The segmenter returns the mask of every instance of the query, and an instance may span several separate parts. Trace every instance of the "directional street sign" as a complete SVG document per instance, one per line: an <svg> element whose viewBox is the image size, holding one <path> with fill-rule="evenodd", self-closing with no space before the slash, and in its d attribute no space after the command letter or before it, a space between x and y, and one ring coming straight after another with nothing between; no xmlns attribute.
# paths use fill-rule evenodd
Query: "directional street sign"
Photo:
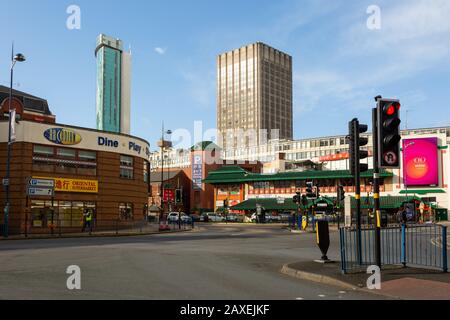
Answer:
<svg viewBox="0 0 450 320"><path fill-rule="evenodd" d="M54 189L52 188L31 187L28 187L27 191L27 195L32 196L54 196Z"/></svg>
<svg viewBox="0 0 450 320"><path fill-rule="evenodd" d="M54 180L44 179L30 179L29 181L29 185L32 186L37 187L54 188L55 186L55 182Z"/></svg>
<svg viewBox="0 0 450 320"><path fill-rule="evenodd" d="M37 179L31 178L28 180L27 195L30 196L49 196L54 197L55 181L51 179Z"/></svg>

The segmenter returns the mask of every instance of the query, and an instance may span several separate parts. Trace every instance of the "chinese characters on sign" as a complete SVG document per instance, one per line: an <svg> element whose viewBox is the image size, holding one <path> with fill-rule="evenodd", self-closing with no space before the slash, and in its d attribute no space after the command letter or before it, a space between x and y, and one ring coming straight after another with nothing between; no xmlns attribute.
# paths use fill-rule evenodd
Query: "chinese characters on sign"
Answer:
<svg viewBox="0 0 450 320"><path fill-rule="evenodd" d="M175 190L171 189L164 189L163 200L163 201L167 203L171 203L175 202Z"/></svg>
<svg viewBox="0 0 450 320"><path fill-rule="evenodd" d="M43 178L46 179L51 179L55 181L55 192L66 192L87 193L98 193L98 180L81 180L77 179L55 178Z"/></svg>

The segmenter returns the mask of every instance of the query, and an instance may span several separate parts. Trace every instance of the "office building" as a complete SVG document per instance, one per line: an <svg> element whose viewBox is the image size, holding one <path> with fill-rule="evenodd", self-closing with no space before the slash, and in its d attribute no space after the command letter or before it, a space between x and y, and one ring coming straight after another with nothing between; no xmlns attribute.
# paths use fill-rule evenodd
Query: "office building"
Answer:
<svg viewBox="0 0 450 320"><path fill-rule="evenodd" d="M123 44L121 40L112 38L102 34L98 38L95 53L97 61L97 94L96 101L97 123L97 129L101 131L128 134L130 133L130 92L131 70L131 53L123 52Z"/></svg>
<svg viewBox="0 0 450 320"><path fill-rule="evenodd" d="M292 57L263 43L258 42L219 55L217 59L217 128L222 138L218 142L224 150L231 148L245 148L262 144L271 139L292 139L293 135L292 66Z"/></svg>

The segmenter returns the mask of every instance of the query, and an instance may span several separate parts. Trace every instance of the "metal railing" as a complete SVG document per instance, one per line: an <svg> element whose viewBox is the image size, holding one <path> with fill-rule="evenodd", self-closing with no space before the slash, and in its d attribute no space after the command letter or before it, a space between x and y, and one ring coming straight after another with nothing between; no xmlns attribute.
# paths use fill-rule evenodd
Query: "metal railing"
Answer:
<svg viewBox="0 0 450 320"><path fill-rule="evenodd" d="M56 218L43 221L32 221L29 216L25 216L24 220L15 222L11 220L10 229L10 236L13 237L21 236L26 238L28 237L43 236L60 237L70 235L76 236L79 235L90 235L94 236L103 235L107 236L122 235L135 235L153 233L161 231L161 224L167 224L168 228L162 229L165 231L188 230L193 229L193 224L182 221L180 225L176 222L174 223L153 221L149 221L145 219L133 220L109 219L93 219L90 226L84 226L84 222L73 220ZM0 228L4 228L1 224Z"/></svg>
<svg viewBox="0 0 450 320"><path fill-rule="evenodd" d="M437 269L447 272L448 268L447 245L447 227L442 225L432 224L427 225L399 225L381 229L381 261L383 266L390 265L399 265L422 268ZM365 226L359 231L354 227L346 228L348 227L340 228L340 239L341 269L344 274L350 271L362 271L370 265L375 265L375 227Z"/></svg>

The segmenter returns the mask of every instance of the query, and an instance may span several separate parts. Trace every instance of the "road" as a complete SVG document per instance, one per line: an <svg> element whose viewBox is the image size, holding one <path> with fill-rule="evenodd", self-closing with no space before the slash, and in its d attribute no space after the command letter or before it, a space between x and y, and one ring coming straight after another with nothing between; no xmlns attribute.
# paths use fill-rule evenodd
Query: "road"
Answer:
<svg viewBox="0 0 450 320"><path fill-rule="evenodd" d="M129 237L4 241L0 241L0 299L153 299L248 300L268 299L272 300L317 299L381 299L376 295L356 291L346 292L338 288L295 279L279 273L283 263L320 258L320 253L314 242L315 234L292 234L279 226L201 225L199 230L187 233ZM81 290L69 291L66 286L67 277L66 270L69 265L78 265L81 269ZM329 257L337 260L338 246L337 234L333 233Z"/></svg>

